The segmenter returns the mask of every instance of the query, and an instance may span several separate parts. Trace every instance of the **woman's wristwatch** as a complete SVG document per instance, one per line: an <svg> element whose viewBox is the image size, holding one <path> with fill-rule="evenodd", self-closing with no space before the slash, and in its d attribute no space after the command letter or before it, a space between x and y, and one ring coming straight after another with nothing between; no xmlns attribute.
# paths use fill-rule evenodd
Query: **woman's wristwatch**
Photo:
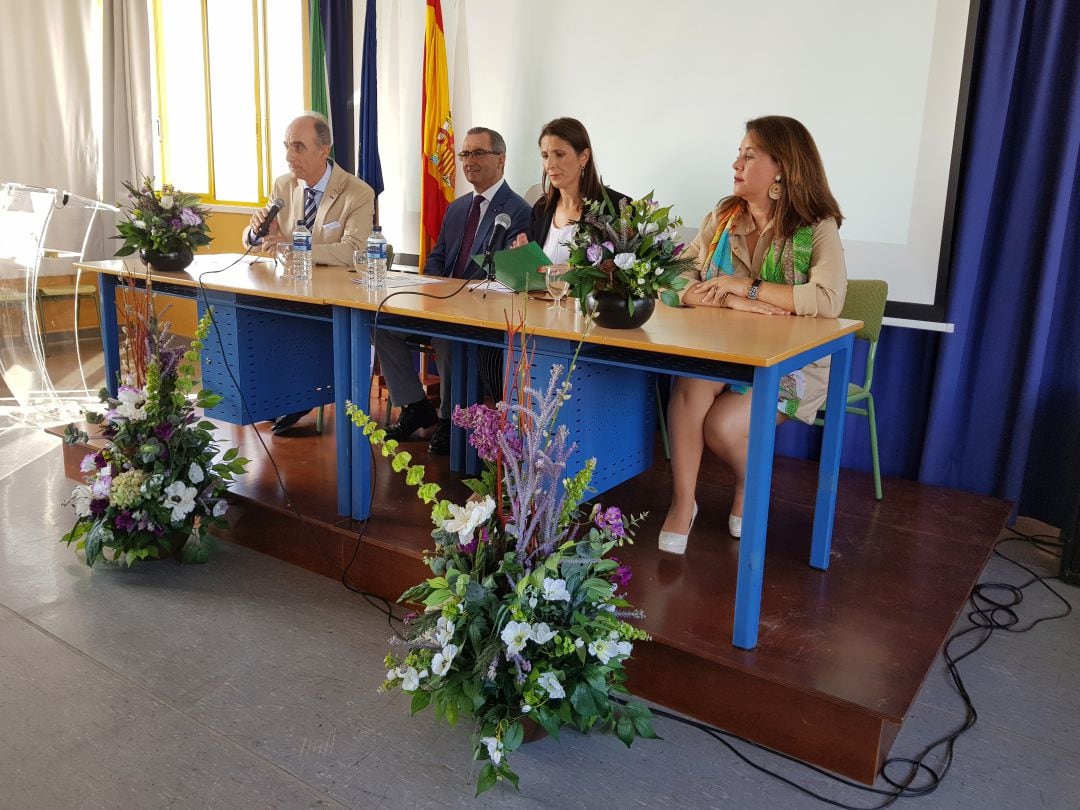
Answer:
<svg viewBox="0 0 1080 810"><path fill-rule="evenodd" d="M758 298L760 285L762 284L762 280L759 278L753 280L748 289L745 297L750 300L757 300Z"/></svg>

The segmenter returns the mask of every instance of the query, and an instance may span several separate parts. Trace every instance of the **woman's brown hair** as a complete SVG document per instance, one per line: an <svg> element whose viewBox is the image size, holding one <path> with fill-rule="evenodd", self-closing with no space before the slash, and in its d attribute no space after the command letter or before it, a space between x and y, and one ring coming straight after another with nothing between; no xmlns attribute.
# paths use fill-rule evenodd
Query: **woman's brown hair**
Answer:
<svg viewBox="0 0 1080 810"><path fill-rule="evenodd" d="M760 150L770 155L779 166L781 193L773 208L776 238L786 240L801 226L810 225L827 218L833 218L839 227L843 220L841 210L829 187L821 157L814 140L804 125L796 119L783 116L766 116L746 121L746 131ZM725 213L741 201L733 197L724 201L720 209Z"/></svg>
<svg viewBox="0 0 1080 810"><path fill-rule="evenodd" d="M585 149L589 150L588 162L583 169L580 181L580 191L583 198L590 200L599 200L603 198L603 186L595 161L595 155L588 132L583 124L575 118L563 117L552 120L543 127L538 138L538 145L545 136L555 136L567 142L580 155ZM549 184L546 169L542 173L542 186L545 191L545 204L549 211L559 198L559 191Z"/></svg>

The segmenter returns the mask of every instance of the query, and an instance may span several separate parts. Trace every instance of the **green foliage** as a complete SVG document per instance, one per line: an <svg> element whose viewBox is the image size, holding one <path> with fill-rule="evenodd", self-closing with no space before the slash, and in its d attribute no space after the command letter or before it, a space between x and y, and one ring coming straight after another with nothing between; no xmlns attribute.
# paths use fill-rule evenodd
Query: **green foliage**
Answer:
<svg viewBox="0 0 1080 810"><path fill-rule="evenodd" d="M128 192L127 203L119 203L124 217L117 224L118 236L114 237L125 241L115 255L119 257L127 256L145 248L166 254L187 249L193 250L212 241L208 234L207 219L210 211L199 204L199 196L180 192L167 183L159 190L154 190L152 177L145 177L138 188L126 180L123 184Z"/></svg>
<svg viewBox="0 0 1080 810"><path fill-rule="evenodd" d="M660 297L665 304L678 307L678 293L688 282L680 275L691 267L691 262L678 258L683 246L678 243L678 229L682 224L681 219L672 216L672 206L660 207L652 197L652 192L639 200L621 201L618 211L605 192L604 199L588 201L571 243L568 263L572 269L565 278L571 285L571 296L583 302L594 291L610 291L626 297L632 315L634 298L654 299Z"/></svg>
<svg viewBox="0 0 1080 810"><path fill-rule="evenodd" d="M518 788L518 777L507 760L525 741L525 723L536 722L556 739L565 725L587 732L595 728L617 734L623 742L653 734L645 706L628 707L615 697L626 693L624 664L636 641L648 640L648 634L623 619L636 613L619 590L629 581L630 569L608 555L629 541L640 517L624 516L618 507L582 506L596 467L592 459L572 478L561 475L572 447L567 430L556 427L558 411L571 389L554 370L546 392L527 391L539 404L511 408L501 403L496 411L478 404L454 415L472 431L471 441L486 463L482 476L465 482L473 494L463 506L437 498L438 486L424 482L424 468L390 441L371 417L350 402L345 413L432 509L434 549L424 555L432 575L404 592L399 600L422 609L407 623L407 654L389 653L380 691L399 689L409 695L412 714L431 708L437 717L451 725L468 716L474 724L473 757L484 762L477 783L477 796L504 781Z"/></svg>
<svg viewBox="0 0 1080 810"><path fill-rule="evenodd" d="M159 332L156 316L149 321L145 386L122 385L116 398L103 388L100 395L104 410L87 412L87 422L100 426L98 437L108 440L103 449L85 457L82 467L86 482L76 487L70 499L77 513L76 526L61 539L84 552L88 566L103 558L125 565L174 553L182 545L182 562L205 563L215 545L210 530L225 527L227 485L245 471L248 461L233 447L220 454L210 421L196 421L196 408L209 407L221 398L203 389L196 397L190 394L196 382L198 347L210 329L211 315L209 311L199 322L196 337L188 350L170 348ZM88 434L72 425L65 430L65 442L89 442Z"/></svg>

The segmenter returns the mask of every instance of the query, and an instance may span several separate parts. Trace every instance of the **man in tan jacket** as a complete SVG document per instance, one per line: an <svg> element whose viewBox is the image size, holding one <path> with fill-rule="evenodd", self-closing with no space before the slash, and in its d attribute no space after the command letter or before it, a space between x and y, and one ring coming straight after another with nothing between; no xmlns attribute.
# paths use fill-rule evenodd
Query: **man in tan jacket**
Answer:
<svg viewBox="0 0 1080 810"><path fill-rule="evenodd" d="M329 159L332 142L331 130L325 118L310 112L291 122L285 134L286 158L291 171L275 180L272 199L282 199L284 205L265 238L256 242L253 237L266 215L266 209L255 212L244 235L245 245L256 244L260 252L271 253L278 244L290 242L292 230L298 220L305 219L312 233L312 264L352 266L353 250L364 250L372 228L375 194L364 181L344 170Z"/></svg>
<svg viewBox="0 0 1080 810"><path fill-rule="evenodd" d="M243 237L246 245L255 245L259 252L272 254L278 244L291 242L291 234L297 220L303 219L312 233L312 264L353 266L353 251L364 249L373 224L375 193L364 181L344 170L329 159L332 142L331 130L325 118L312 112L291 121L285 136L286 157L291 172L276 179L272 199L281 199L284 205L263 239L255 240L255 233L266 217L266 208L255 213ZM291 429L308 411L300 411L280 416L274 420L273 431L276 435Z"/></svg>

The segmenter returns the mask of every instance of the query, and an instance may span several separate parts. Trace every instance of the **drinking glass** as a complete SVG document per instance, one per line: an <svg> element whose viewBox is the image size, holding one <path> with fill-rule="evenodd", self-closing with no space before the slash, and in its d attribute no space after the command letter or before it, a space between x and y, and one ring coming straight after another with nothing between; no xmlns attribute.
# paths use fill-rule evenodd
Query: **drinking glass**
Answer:
<svg viewBox="0 0 1080 810"><path fill-rule="evenodd" d="M282 270L282 278L292 278L293 273L292 262L292 243L284 242L277 245L274 252L276 264L281 266Z"/></svg>
<svg viewBox="0 0 1080 810"><path fill-rule="evenodd" d="M367 277L367 253L366 248L361 250L354 250L352 259L353 263L353 269L357 276L362 286L369 287L369 281Z"/></svg>
<svg viewBox="0 0 1080 810"><path fill-rule="evenodd" d="M570 269L568 265L550 265L540 268L545 277L546 287L554 302L548 309L563 310L562 299L569 291L569 282L564 278Z"/></svg>

